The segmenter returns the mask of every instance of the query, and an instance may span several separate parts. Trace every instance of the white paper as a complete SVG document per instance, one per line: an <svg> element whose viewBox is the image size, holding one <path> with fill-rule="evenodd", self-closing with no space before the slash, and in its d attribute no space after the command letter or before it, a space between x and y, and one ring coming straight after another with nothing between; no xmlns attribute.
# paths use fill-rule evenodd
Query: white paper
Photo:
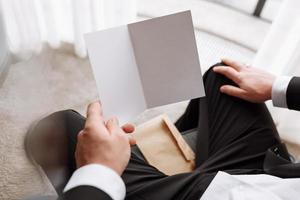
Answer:
<svg viewBox="0 0 300 200"><path fill-rule="evenodd" d="M106 117L117 116L122 124L123 123L131 119L142 112L147 108L136 64L127 26L123 26L111 29L89 34L85 36L89 56L98 89L100 99L104 110L104 114Z"/></svg>
<svg viewBox="0 0 300 200"><path fill-rule="evenodd" d="M186 100L205 96L198 54L190 10L183 12L135 23L111 29L87 34L85 38L88 50L90 60L99 92L100 99L104 108L104 112L107 117L113 115L118 117L121 123L131 120L146 109Z"/></svg>
<svg viewBox="0 0 300 200"><path fill-rule="evenodd" d="M191 15L189 11L170 15L128 25L136 60L138 67L147 104L147 107L154 107L182 101L199 97L204 96L204 90L198 54Z"/></svg>

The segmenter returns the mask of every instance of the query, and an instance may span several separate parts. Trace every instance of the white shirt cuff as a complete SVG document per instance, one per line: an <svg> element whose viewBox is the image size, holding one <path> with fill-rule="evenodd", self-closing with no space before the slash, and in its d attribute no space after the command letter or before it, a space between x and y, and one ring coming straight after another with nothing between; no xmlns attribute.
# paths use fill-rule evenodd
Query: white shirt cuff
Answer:
<svg viewBox="0 0 300 200"><path fill-rule="evenodd" d="M289 83L291 81L292 77L286 76L280 76L282 77L278 77L273 84L272 89L272 101L274 106L279 107L287 108L288 107L287 105L286 94Z"/></svg>
<svg viewBox="0 0 300 200"><path fill-rule="evenodd" d="M101 190L111 197L112 199L117 200L122 200L125 198L126 188L125 190L125 185L120 176L113 170L105 166L98 164L90 164L79 168L75 171L64 189L64 192L68 192L67 191L76 187L85 185L86 186L92 186L97 188Z"/></svg>

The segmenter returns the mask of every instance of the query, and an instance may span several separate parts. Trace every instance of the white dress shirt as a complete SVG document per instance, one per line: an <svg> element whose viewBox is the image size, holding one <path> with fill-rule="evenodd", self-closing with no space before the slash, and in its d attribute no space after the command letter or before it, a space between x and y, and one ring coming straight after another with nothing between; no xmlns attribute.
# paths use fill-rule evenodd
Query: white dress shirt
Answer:
<svg viewBox="0 0 300 200"><path fill-rule="evenodd" d="M123 181L119 175L113 170L103 165L95 164L90 164L79 168L74 172L69 181L64 189L64 192L79 186L92 186L97 188L101 190L111 197L112 199L117 200L123 200L125 197L126 192L125 185Z"/></svg>
<svg viewBox="0 0 300 200"><path fill-rule="evenodd" d="M201 198L201 200L296 200L300 198L300 178L284 179L269 175L231 175L224 172L218 172L213 180Z"/></svg>
<svg viewBox="0 0 300 200"><path fill-rule="evenodd" d="M213 180L201 198L201 200L251 200L255 199L274 200L294 200L300 198L300 179L283 179L269 175L231 175L220 171ZM79 186L86 185L95 187L105 192L114 200L121 200L125 198L126 189L122 180L118 174L111 169L102 165L92 164L80 168L75 171L65 188L64 192ZM286 92L290 81L292 77L287 77L283 76L276 79L273 85L272 92L272 97L273 105L279 107L287 107Z"/></svg>
<svg viewBox="0 0 300 200"><path fill-rule="evenodd" d="M279 107L287 108L287 103L286 94L289 83L291 81L292 77L286 76L280 76L282 77L278 77L273 84L272 91L272 101L274 106Z"/></svg>

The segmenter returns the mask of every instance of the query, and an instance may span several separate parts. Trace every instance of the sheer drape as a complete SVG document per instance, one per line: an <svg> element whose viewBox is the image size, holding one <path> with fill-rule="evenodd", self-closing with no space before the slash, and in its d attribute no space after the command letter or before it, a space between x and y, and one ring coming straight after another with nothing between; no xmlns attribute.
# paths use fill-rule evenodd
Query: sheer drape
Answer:
<svg viewBox="0 0 300 200"><path fill-rule="evenodd" d="M8 57L9 52L6 41L6 36L3 22L1 10L0 12L0 42L1 46L0 47L0 87L1 85L1 74L5 67L8 63L8 61L9 55Z"/></svg>
<svg viewBox="0 0 300 200"><path fill-rule="evenodd" d="M8 44L12 52L26 56L30 55L41 50L43 43L46 42L53 48L58 48L62 42L66 42L74 44L76 54L82 57L86 57L86 51L83 38L84 33L127 23L133 21L136 15L136 5L135 0L0 0L2 10L7 32Z"/></svg>
<svg viewBox="0 0 300 200"><path fill-rule="evenodd" d="M300 0L284 0L282 7L274 21L271 27L271 29L255 58L253 65L269 71L278 75L300 75ZM278 123L279 133L280 131L282 138L291 142L300 144L300 112L291 111L286 109L275 108L270 105L269 107L273 116Z"/></svg>
<svg viewBox="0 0 300 200"><path fill-rule="evenodd" d="M269 70L279 75L284 74L292 74L296 72L299 67L300 57L300 0L285 0L278 15L275 19L267 36L262 46L259 50L255 59L253 65Z"/></svg>

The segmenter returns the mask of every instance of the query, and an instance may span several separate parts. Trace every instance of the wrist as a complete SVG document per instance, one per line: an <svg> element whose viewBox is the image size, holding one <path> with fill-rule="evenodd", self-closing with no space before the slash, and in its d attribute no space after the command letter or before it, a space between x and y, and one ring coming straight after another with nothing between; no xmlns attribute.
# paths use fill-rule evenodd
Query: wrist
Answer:
<svg viewBox="0 0 300 200"><path fill-rule="evenodd" d="M77 168L79 168L90 165L99 165L104 166L112 170L116 173L121 176L124 170L122 170L122 167L118 167L118 165L113 163L106 162L97 160L87 160L83 162L81 161L77 161Z"/></svg>
<svg viewBox="0 0 300 200"><path fill-rule="evenodd" d="M269 79L269 84L267 94L267 99L265 100L271 100L272 98L272 94L273 88L276 78L276 76L272 75L271 75Z"/></svg>

